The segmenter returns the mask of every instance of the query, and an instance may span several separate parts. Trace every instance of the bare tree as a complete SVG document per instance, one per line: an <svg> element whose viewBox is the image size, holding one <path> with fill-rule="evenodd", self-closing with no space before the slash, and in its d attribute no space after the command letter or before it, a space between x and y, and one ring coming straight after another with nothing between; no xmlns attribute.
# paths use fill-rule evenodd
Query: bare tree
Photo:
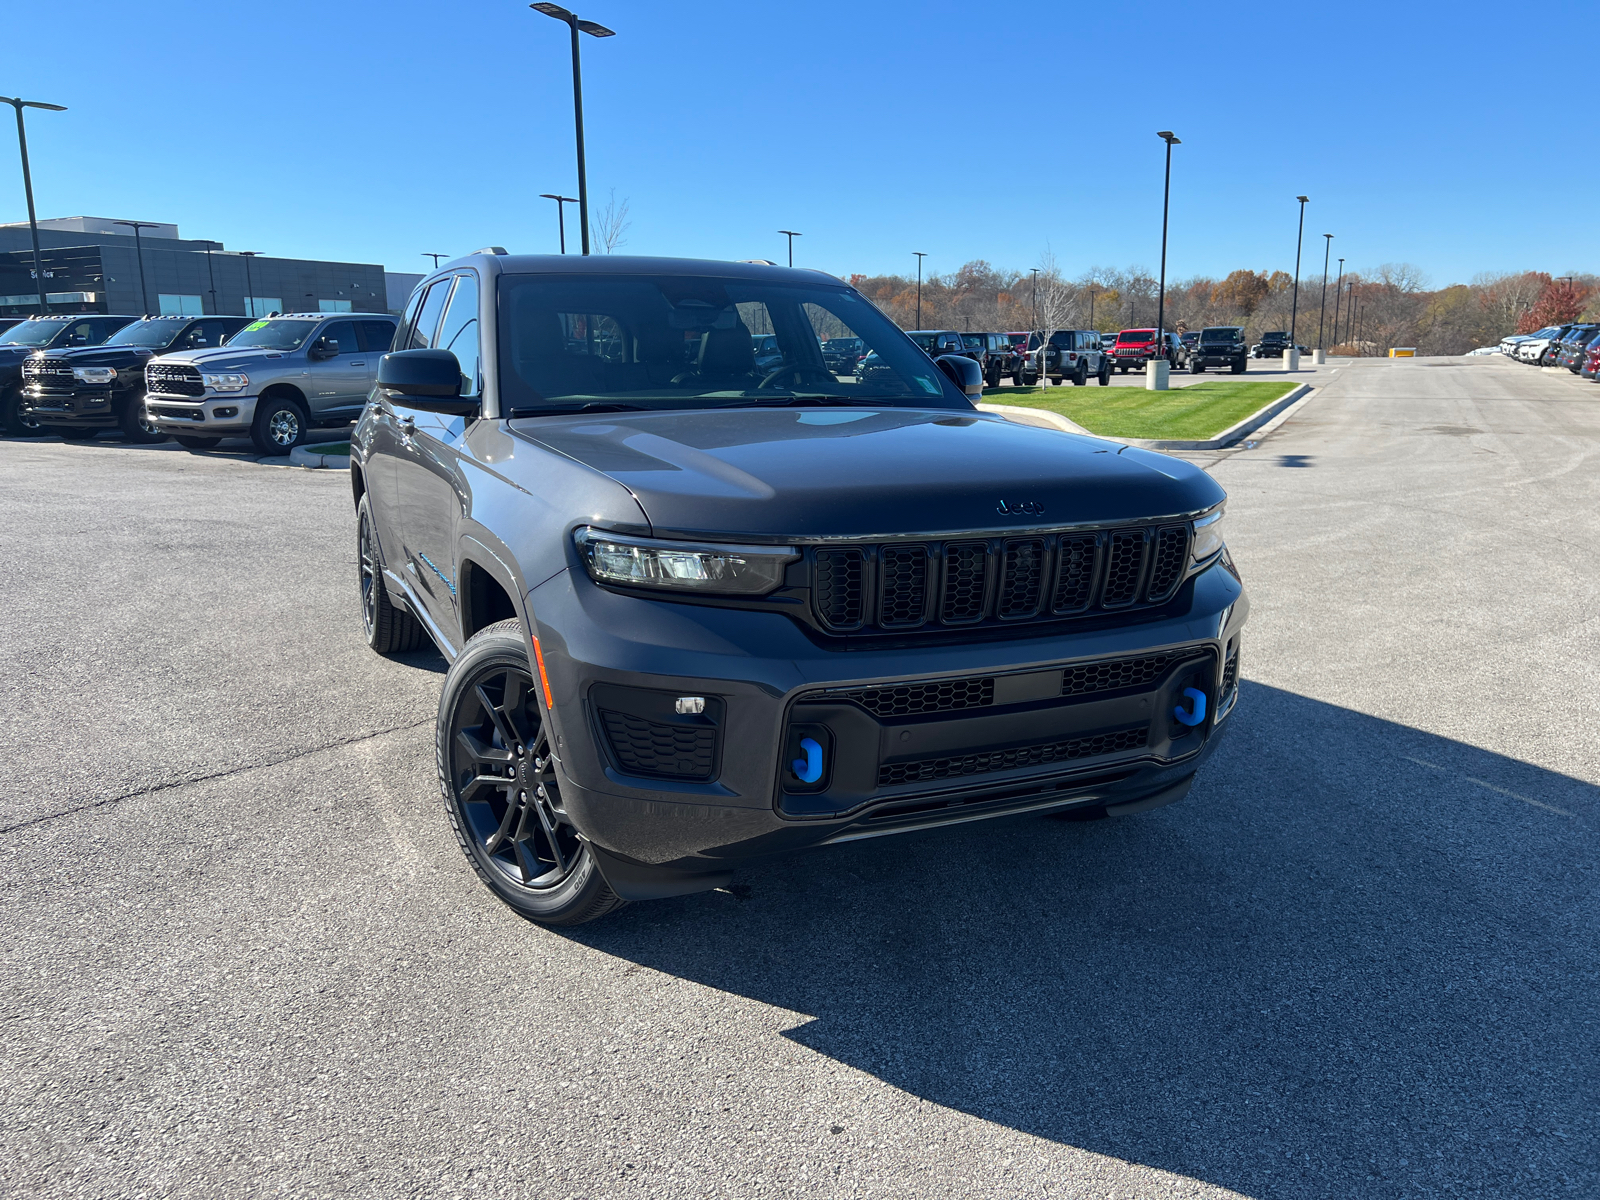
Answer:
<svg viewBox="0 0 1600 1200"><path fill-rule="evenodd" d="M606 255L612 254L620 247L626 244L625 234L631 223L629 216L629 200L625 198L618 204L613 187L606 206L591 223L592 239Z"/></svg>

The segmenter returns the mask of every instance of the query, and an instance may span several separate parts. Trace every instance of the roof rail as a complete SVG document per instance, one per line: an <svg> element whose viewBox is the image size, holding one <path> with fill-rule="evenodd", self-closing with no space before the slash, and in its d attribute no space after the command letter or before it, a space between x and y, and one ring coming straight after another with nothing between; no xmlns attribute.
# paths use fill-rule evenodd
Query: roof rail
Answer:
<svg viewBox="0 0 1600 1200"><path fill-rule="evenodd" d="M506 256L508 252L504 247L496 246L488 246L475 251L474 253Z"/></svg>

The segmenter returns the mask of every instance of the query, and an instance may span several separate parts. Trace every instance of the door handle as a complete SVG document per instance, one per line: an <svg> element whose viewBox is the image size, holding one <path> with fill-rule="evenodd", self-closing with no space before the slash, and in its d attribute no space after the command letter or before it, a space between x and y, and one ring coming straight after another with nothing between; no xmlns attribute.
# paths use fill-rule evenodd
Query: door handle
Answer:
<svg viewBox="0 0 1600 1200"><path fill-rule="evenodd" d="M348 364L354 367L363 367L366 365L365 361L355 361Z"/></svg>

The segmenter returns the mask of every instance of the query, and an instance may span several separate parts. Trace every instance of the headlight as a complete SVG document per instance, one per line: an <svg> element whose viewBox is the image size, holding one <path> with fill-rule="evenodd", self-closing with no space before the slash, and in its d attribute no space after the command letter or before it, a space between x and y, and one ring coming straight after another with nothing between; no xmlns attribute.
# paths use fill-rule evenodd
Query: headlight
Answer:
<svg viewBox="0 0 1600 1200"><path fill-rule="evenodd" d="M758 595L769 593L782 583L786 564L800 556L788 547L722 546L663 541L622 536L583 526L573 535L590 576L598 582L711 594Z"/></svg>
<svg viewBox="0 0 1600 1200"><path fill-rule="evenodd" d="M1196 563L1207 560L1225 545L1223 530L1225 506L1219 506L1194 522L1194 538L1192 556Z"/></svg>
<svg viewBox="0 0 1600 1200"><path fill-rule="evenodd" d="M206 373L202 376L205 387L220 392L228 392L241 391L249 385L248 375L241 373Z"/></svg>
<svg viewBox="0 0 1600 1200"><path fill-rule="evenodd" d="M91 384L106 384L112 382L117 376L117 369L107 366L102 367L74 367L71 372L78 381Z"/></svg>

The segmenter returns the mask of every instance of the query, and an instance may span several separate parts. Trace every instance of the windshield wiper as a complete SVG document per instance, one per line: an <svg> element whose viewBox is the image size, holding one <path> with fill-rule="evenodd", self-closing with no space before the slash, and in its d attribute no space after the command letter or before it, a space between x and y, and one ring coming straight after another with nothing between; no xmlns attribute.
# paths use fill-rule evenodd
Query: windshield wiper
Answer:
<svg viewBox="0 0 1600 1200"><path fill-rule="evenodd" d="M854 397L825 394L795 394L797 395L763 398L752 398L717 406L721 408L748 407L782 407L816 405L821 406L835 405L840 406L855 406L860 405L871 406L871 402L858 397Z"/></svg>
<svg viewBox="0 0 1600 1200"><path fill-rule="evenodd" d="M511 409L507 415L510 419L528 417L556 415L569 415L587 413L600 413L634 411L649 411L648 406L615 402L586 402L581 404L537 407L520 407Z"/></svg>

